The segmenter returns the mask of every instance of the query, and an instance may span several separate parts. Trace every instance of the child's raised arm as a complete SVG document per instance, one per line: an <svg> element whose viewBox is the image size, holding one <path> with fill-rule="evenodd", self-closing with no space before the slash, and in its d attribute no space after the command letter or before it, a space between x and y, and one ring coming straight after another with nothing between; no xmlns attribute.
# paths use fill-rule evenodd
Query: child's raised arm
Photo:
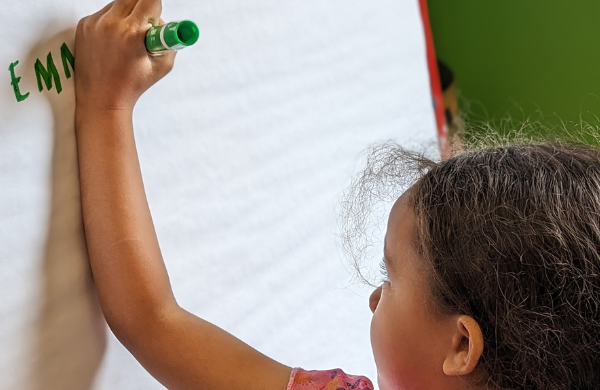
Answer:
<svg viewBox="0 0 600 390"><path fill-rule="evenodd" d="M75 48L76 130L80 175L81 196L85 231L92 271L101 306L107 321L115 335L153 376L169 389L260 389L285 390L292 369L265 356L228 333L180 308L174 297L160 250L144 190L133 133L132 114L134 106L141 94L172 70L175 56L173 52L158 56L149 54L144 47L144 34L152 24L159 24L162 8L160 0L116 0L97 13L81 20L77 27Z"/></svg>

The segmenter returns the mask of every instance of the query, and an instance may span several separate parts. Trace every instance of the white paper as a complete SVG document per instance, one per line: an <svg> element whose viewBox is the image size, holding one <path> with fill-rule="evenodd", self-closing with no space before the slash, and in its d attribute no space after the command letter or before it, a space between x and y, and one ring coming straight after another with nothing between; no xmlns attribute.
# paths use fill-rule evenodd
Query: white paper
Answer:
<svg viewBox="0 0 600 390"><path fill-rule="evenodd" d="M193 20L202 31L197 44L178 53L174 70L139 99L134 115L135 136L148 199L175 295L183 308L218 325L265 354L285 364L310 369L342 368L345 372L377 379L369 339L369 288L351 285L351 268L341 253L337 222L341 194L361 168L363 152L370 145L392 139L404 145L436 142L421 20L417 1L249 1L227 0L196 2L163 0L164 21ZM67 78L60 53L63 43L73 52L77 20L104 7L104 1L53 0L4 3L0 28L5 43L0 59L4 72L0 89L0 341L0 389L12 390L117 389L163 389L108 331L98 306L90 273L81 221L75 139L73 131L74 96L73 77ZM44 66L51 52L63 88L39 91L33 64L39 59ZM14 70L24 101L17 102L8 67L19 60Z"/></svg>

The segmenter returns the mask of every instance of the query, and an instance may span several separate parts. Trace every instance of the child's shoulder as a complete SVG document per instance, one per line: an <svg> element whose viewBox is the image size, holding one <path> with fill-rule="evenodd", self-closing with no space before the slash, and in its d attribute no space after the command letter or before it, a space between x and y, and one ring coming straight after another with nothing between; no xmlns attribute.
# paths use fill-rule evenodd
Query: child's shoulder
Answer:
<svg viewBox="0 0 600 390"><path fill-rule="evenodd" d="M315 370L311 371L307 371L300 368L294 368L291 373L288 385L286 390L373 390L374 386L370 380L363 376L358 376L346 374L343 370L339 369L320 371Z"/></svg>

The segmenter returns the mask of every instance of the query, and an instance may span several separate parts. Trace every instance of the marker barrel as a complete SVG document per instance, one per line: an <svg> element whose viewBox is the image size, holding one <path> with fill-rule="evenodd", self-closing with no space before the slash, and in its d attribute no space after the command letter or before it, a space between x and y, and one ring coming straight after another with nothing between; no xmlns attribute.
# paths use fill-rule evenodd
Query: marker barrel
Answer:
<svg viewBox="0 0 600 390"><path fill-rule="evenodd" d="M145 44L148 52L154 53L171 50L180 50L196 43L199 37L199 29L193 22L185 20L187 21L165 23L167 24L152 27L147 31Z"/></svg>

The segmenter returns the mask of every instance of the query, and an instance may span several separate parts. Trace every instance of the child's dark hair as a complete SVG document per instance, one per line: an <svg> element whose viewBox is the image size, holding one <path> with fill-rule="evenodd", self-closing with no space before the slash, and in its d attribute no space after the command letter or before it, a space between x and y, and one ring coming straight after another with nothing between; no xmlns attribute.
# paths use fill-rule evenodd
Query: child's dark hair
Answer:
<svg viewBox="0 0 600 390"><path fill-rule="evenodd" d="M345 204L345 249L356 261L365 248L349 249L350 241L362 235L348 232L364 223L365 207L371 205L365 196L389 184L390 177L416 171L418 178L410 193L410 202L418 221L416 240L427 270L433 307L447 314L467 314L479 322L484 338L484 350L477 367L478 375L490 388L540 390L589 390L598 388L600 381L600 150L580 144L542 143L538 144L518 144L463 153L438 163L390 144L375 148L371 154L367 170L355 181Z"/></svg>

